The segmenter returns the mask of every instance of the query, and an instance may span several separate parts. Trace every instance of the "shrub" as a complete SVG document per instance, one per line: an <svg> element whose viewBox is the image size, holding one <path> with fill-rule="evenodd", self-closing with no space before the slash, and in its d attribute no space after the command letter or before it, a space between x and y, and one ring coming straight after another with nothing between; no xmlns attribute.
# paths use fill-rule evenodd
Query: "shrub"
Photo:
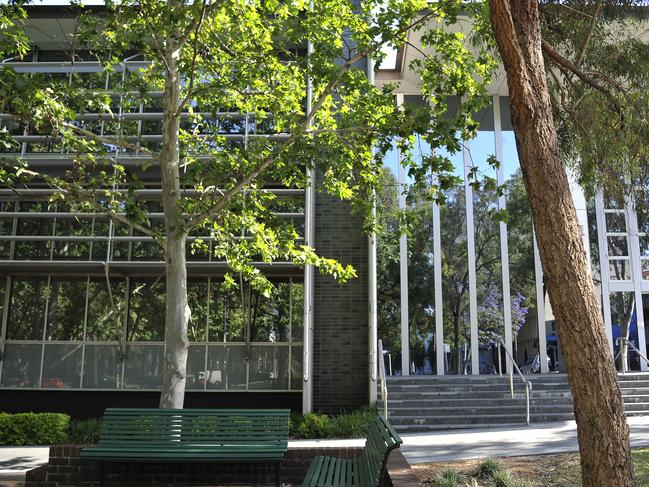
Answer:
<svg viewBox="0 0 649 487"><path fill-rule="evenodd" d="M0 445L7 446L38 445L45 445L61 443L66 441L70 419L68 415L59 413L20 413L16 414L0 413Z"/></svg>
<svg viewBox="0 0 649 487"><path fill-rule="evenodd" d="M378 411L374 408L365 407L353 412L339 415L333 418L331 422L331 433L333 437L348 438L356 438L367 436L369 424L375 419Z"/></svg>
<svg viewBox="0 0 649 487"><path fill-rule="evenodd" d="M101 423L101 419L88 419L86 420L72 420L69 425L67 442L75 444L93 444L98 443Z"/></svg>
<svg viewBox="0 0 649 487"><path fill-rule="evenodd" d="M436 477L436 482L439 487L457 487L457 486L461 479L461 474L457 471L451 468L447 468L439 472Z"/></svg>
<svg viewBox="0 0 649 487"><path fill-rule="evenodd" d="M491 478L496 474L504 470L503 466L501 462L495 459L489 458L484 458L478 465L474 474L477 477L483 479Z"/></svg>
<svg viewBox="0 0 649 487"><path fill-rule="evenodd" d="M331 437L331 419L326 415L313 413L309 413L303 416L297 428L297 435L302 438L311 438L315 439Z"/></svg>

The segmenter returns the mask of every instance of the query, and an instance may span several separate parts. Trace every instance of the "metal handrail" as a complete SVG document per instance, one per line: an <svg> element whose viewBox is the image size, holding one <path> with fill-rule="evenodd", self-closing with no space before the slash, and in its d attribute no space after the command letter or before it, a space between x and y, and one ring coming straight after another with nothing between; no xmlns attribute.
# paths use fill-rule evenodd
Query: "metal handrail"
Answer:
<svg viewBox="0 0 649 487"><path fill-rule="evenodd" d="M634 346L632 342L625 337L617 337L616 341L620 347L620 342L626 342L627 346L628 346L637 353L638 353L639 357L643 359L649 365L649 360L639 349ZM627 372L627 357L624 357L622 361L622 372L623 374ZM618 354L619 356L621 352L621 348Z"/></svg>
<svg viewBox="0 0 649 487"><path fill-rule="evenodd" d="M499 336L496 337L507 355L513 366L509 368L510 385L510 390L512 398L514 398L513 385L513 371L515 370L523 382L525 386L526 400L526 424L529 425L530 423L530 394L532 390L532 385L531 381L527 380L524 376L513 357L510 353L503 339Z"/></svg>
<svg viewBox="0 0 649 487"><path fill-rule="evenodd" d="M379 383L381 394L381 398L383 402L383 408L384 416L387 420L388 414L388 395L386 382L386 378L383 347L381 338L378 340L379 374Z"/></svg>

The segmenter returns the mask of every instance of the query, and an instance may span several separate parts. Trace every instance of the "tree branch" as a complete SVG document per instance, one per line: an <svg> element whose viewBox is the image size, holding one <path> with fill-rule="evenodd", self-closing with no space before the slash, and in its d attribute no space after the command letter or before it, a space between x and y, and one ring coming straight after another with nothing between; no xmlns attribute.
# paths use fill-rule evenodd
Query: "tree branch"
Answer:
<svg viewBox="0 0 649 487"><path fill-rule="evenodd" d="M200 17L194 19L186 28L183 33L178 40L178 44L179 48L183 46L187 41L192 32L198 32L203 23L205 18L211 14L214 10L225 2L222 0L213 0L210 4L205 0L201 9Z"/></svg>
<svg viewBox="0 0 649 487"><path fill-rule="evenodd" d="M578 57L575 64L577 68L581 67L585 57L588 46L590 42L600 14L602 7L602 0L597 1L589 29L585 38Z"/></svg>
<svg viewBox="0 0 649 487"><path fill-rule="evenodd" d="M623 118L623 114L621 106L619 102L615 97L610 90L592 78L586 75L580 68L570 61L559 54L552 45L545 40L542 40L542 50L553 63L566 69L577 76L581 81L603 94L610 102L619 114L621 118Z"/></svg>
<svg viewBox="0 0 649 487"><path fill-rule="evenodd" d="M4 163L4 161L0 161L0 165L10 169L18 173L45 180L52 187L58 189L78 201L82 201L90 204L98 211L106 215L113 220L126 224L141 232L145 235L153 237L154 235L152 230L140 224L131 221L124 215L103 206L96 200L93 193L79 189L59 178L55 178L49 175L9 164Z"/></svg>
<svg viewBox="0 0 649 487"><path fill-rule="evenodd" d="M336 75L323 90L311 110L306 116L299 129L288 137L282 146L282 150L297 141L299 135L307 134L313 120L344 75L350 70L353 65L382 47L384 42L380 41L347 59L341 66ZM251 173L243 177L212 206L201 212L196 214L187 221L187 230L189 231L203 221L215 215L225 207L233 197L248 185L275 161L276 154L268 154L256 167ZM428 20L433 14L432 12L422 16L407 26L400 29L394 33L395 37Z"/></svg>
<svg viewBox="0 0 649 487"><path fill-rule="evenodd" d="M61 126L71 130L86 138L94 140L103 144L115 145L125 149L129 149L135 151L139 151L150 155L154 158L157 158L159 154L144 147L121 140L121 139L94 134L94 133L68 122L61 121L56 123Z"/></svg>

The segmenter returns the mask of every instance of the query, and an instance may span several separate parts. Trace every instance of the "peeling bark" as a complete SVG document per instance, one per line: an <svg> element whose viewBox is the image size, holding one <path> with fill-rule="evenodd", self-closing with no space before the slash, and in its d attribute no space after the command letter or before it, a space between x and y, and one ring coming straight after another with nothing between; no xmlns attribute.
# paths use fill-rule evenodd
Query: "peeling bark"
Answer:
<svg viewBox="0 0 649 487"><path fill-rule="evenodd" d="M555 315L573 397L581 458L583 487L623 487L635 485L629 442L629 431L612 355L607 341L602 315L591 276L566 172L561 160L545 74L537 0L489 0L492 26L507 75L511 104L512 119L522 172L529 199L549 297Z"/></svg>

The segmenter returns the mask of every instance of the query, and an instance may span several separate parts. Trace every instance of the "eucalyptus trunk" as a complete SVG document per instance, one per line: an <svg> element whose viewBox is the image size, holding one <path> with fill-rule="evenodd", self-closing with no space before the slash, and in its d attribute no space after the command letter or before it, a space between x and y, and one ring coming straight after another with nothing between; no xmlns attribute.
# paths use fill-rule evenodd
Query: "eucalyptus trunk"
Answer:
<svg viewBox="0 0 649 487"><path fill-rule="evenodd" d="M180 119L178 107L181 101L181 82L178 65L180 50L177 45L176 37L168 35L165 54L166 58L165 85L163 99L163 138L160 156L160 163L165 234L165 246L164 250L166 283L165 346L160 408L182 408L184 404L184 397L186 381L186 366L189 344L187 332L190 315L187 295L186 244L186 232L180 202L180 160L179 139Z"/></svg>
<svg viewBox="0 0 649 487"><path fill-rule="evenodd" d="M573 397L581 458L582 481L584 487L625 487L635 485L629 441L629 431L612 354L608 344L599 303L595 291L565 168L561 160L545 74L539 17L538 0L489 0L492 26L507 76L511 105L512 118L521 168L531 208L548 293L557 324Z"/></svg>

